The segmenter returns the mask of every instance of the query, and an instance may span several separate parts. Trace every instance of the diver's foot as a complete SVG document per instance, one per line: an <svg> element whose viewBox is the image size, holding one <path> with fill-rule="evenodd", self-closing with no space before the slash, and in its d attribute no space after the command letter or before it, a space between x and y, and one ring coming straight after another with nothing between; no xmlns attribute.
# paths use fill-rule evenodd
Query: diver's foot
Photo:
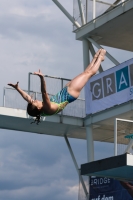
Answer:
<svg viewBox="0 0 133 200"><path fill-rule="evenodd" d="M99 49L94 56L94 58L98 58L98 57L100 54L102 49Z"/></svg>
<svg viewBox="0 0 133 200"><path fill-rule="evenodd" d="M100 57L101 61L104 61L105 57L106 51L105 49L101 49L100 53L98 57L99 59Z"/></svg>
<svg viewBox="0 0 133 200"><path fill-rule="evenodd" d="M93 67L93 66L97 60L100 54L102 49L99 49L94 56L90 64L90 68Z"/></svg>

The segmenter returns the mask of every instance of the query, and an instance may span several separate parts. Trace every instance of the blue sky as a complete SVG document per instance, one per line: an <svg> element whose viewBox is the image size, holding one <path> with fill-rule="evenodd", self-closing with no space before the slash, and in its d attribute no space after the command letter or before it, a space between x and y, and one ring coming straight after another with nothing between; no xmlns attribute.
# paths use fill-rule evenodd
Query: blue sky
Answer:
<svg viewBox="0 0 133 200"><path fill-rule="evenodd" d="M73 27L71 23L61 12L52 1L48 0L22 0L4 0L0 0L0 56L1 66L0 93L3 94L3 88L9 82L15 83L19 80L21 89L27 89L28 79L28 72L34 72L40 68L44 74L61 77L72 78L83 71L82 49L82 44L80 41L76 41L74 33L72 33ZM5 130L0 129L0 199L5 200L37 200L47 199L62 200L74 200L78 199L78 194L79 182L78 177L64 139L64 138L41 135ZM87 162L86 147L86 141L81 140L71 139L70 141L79 165L83 163ZM113 154L111 145L99 143L95 143L96 153L95 158L103 158ZM132 57L132 53L123 51L106 48L107 50L117 58L120 63ZM72 14L73 10L73 4L71 0L60 1L68 11ZM107 59L103 65L105 70L113 65ZM2 99L1 97L0 104L2 106Z"/></svg>

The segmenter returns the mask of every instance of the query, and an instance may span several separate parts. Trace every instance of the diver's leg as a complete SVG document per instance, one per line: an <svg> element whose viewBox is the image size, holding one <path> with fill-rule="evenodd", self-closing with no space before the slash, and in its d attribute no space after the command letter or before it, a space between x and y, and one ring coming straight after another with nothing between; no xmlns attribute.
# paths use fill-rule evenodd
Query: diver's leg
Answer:
<svg viewBox="0 0 133 200"><path fill-rule="evenodd" d="M106 51L104 49L100 49L95 55L92 61L85 70L85 71L76 77L71 81L67 84L68 88L67 90L69 94L70 94L74 97L77 98L79 96L80 92L87 82L98 70L102 61L104 60L104 55L105 57Z"/></svg>

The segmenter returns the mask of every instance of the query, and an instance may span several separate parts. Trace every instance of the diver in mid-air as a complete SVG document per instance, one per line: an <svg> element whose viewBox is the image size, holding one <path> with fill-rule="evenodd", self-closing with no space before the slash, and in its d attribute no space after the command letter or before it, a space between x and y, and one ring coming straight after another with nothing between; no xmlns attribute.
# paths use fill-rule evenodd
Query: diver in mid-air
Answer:
<svg viewBox="0 0 133 200"><path fill-rule="evenodd" d="M40 117L43 116L48 116L56 114L62 111L65 107L68 104L76 100L78 97L82 89L90 78L94 75L95 75L99 68L101 63L104 59L106 52L107 51L103 49L99 49L91 62L85 70L85 71L77 76L69 82L67 84L63 89L54 96L53 95L50 99L49 97L46 90L46 84L44 79L44 75L42 74L40 70L38 72L34 72L34 74L39 76L40 77L41 85L41 89L42 97L43 101L35 100L33 100L31 96L30 96L20 88L18 84L19 82L16 84L9 83L8 86L9 85L16 89L21 95L28 103L27 107L27 111L30 116L36 117L35 121L38 123L40 121Z"/></svg>

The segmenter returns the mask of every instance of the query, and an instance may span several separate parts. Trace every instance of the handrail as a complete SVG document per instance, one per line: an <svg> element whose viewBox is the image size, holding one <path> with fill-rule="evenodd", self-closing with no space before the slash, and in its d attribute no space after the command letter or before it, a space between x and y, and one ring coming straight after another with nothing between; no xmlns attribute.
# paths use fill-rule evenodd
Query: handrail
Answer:
<svg viewBox="0 0 133 200"><path fill-rule="evenodd" d="M27 103L21 96L14 88L4 87L3 92L3 107L7 107L10 108L26 110L27 106ZM85 116L85 100L82 98L78 98L76 101L70 104L64 109L62 113L59 113L60 118L60 122L62 122L63 118L64 115L69 116L84 118ZM30 91L29 90L29 94L33 94L34 97L33 98L41 100L42 97L41 92L36 92L32 90L33 91ZM55 94L48 93L48 94L50 97ZM24 90L26 92L28 92L28 91Z"/></svg>
<svg viewBox="0 0 133 200"><path fill-rule="evenodd" d="M71 81L71 79L69 79L58 77L46 75L42 75L45 77L57 79L63 80L62 79L64 80ZM29 74L37 76L33 73L31 72L29 72L29 73Z"/></svg>

